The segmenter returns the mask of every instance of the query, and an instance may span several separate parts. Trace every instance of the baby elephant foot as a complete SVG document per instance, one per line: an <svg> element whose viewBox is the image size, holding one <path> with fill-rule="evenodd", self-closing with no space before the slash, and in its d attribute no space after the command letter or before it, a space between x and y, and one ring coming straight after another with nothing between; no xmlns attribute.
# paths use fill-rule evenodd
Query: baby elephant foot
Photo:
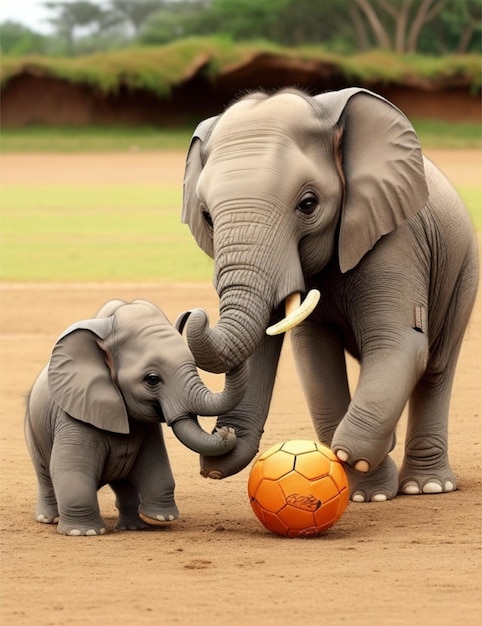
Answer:
<svg viewBox="0 0 482 626"><path fill-rule="evenodd" d="M397 495L398 489L398 472L395 463L390 457L386 457L382 464L374 471L369 473L361 473L353 471L350 467L345 467L349 481L350 491L350 499L354 502L381 502L393 499Z"/></svg>
<svg viewBox="0 0 482 626"><path fill-rule="evenodd" d="M56 531L62 535L67 535L70 537L88 537L98 535L103 535L105 532L105 526L104 521L100 515L93 515L80 519L76 519L72 517L65 517L61 515L59 520L59 524Z"/></svg>
<svg viewBox="0 0 482 626"><path fill-rule="evenodd" d="M102 519L96 523L88 522L81 523L77 521L63 520L60 518L57 530L58 533L69 536L93 536L105 534L106 530Z"/></svg>
<svg viewBox="0 0 482 626"><path fill-rule="evenodd" d="M59 519L58 509L56 504L50 504L42 499L38 503L36 513L36 521L45 524L54 524L58 523Z"/></svg>
<svg viewBox="0 0 482 626"><path fill-rule="evenodd" d="M121 512L118 519L115 524L114 530L121 531L130 530L128 531L145 530L151 528L151 526L141 519L137 511L137 506L135 512Z"/></svg>
<svg viewBox="0 0 482 626"><path fill-rule="evenodd" d="M456 478L452 470L448 467L438 471L426 471L416 470L403 467L400 473L399 484L399 492L404 495L437 494L456 491L457 487Z"/></svg>
<svg viewBox="0 0 482 626"><path fill-rule="evenodd" d="M179 512L175 502L173 505L156 510L142 507L139 513L139 517L147 524L153 526L162 526L169 522L176 521L179 517Z"/></svg>
<svg viewBox="0 0 482 626"><path fill-rule="evenodd" d="M54 524L58 523L59 519L59 516L57 512L56 513L52 513L44 512L43 513L37 512L36 519L36 521L45 524Z"/></svg>

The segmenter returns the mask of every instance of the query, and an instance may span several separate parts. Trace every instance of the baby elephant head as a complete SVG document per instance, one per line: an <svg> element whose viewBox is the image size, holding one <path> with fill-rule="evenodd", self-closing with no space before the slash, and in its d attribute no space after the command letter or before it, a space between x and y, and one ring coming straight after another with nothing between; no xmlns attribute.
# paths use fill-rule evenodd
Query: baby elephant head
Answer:
<svg viewBox="0 0 482 626"><path fill-rule="evenodd" d="M131 303L114 300L104 305L95 318L79 322L69 327L60 337L54 347L48 369L49 388L55 402L72 417L104 430L125 434L130 433L130 419L145 422L166 422L185 446L204 455L217 455L226 453L234 447L236 439L233 429L221 429L209 434L199 427L197 415L217 415L228 411L238 404L245 392L247 383L246 367L242 367L227 373L224 391L217 393L211 392L200 379L193 356L180 333L157 306L145 300L136 300Z"/></svg>

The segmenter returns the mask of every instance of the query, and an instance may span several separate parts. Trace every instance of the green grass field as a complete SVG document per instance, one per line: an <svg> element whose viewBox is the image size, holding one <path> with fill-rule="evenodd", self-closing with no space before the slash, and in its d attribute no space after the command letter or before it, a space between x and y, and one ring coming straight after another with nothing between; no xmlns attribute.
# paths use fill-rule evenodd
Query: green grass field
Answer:
<svg viewBox="0 0 482 626"><path fill-rule="evenodd" d="M39 152L53 153L58 152L68 153L83 152L104 152L138 150L148 151L153 150L186 150L193 130L197 122L193 120L192 126L184 128L131 127L127 128L111 127L46 127L42 126L13 129L2 129L0 137L0 152L8 153ZM482 148L482 137L480 125L472 123L446 123L433 120L414 120L412 122L419 136L423 148Z"/></svg>
<svg viewBox="0 0 482 626"><path fill-rule="evenodd" d="M0 277L3 281L123 281L151 280L200 281L211 279L213 263L196 245L186 225L180 223L181 190L171 186L122 185L95 187L55 186L23 186L5 185L2 190ZM480 206L482 188L463 187L458 190L471 212L476 228L482 229Z"/></svg>
<svg viewBox="0 0 482 626"><path fill-rule="evenodd" d="M182 189L174 185L112 184L82 186L37 184L21 185L3 183L1 191L0 235L0 280L7 281L127 281L149 280L202 281L211 279L213 263L196 245L187 226L180 223ZM191 131L128 130L103 132L93 129L62 133L57 128L2 132L2 149L6 152L47 152L54 147L56 152L67 152L139 149L143 150L186 149ZM480 134L463 131L458 136L452 125L437 134L437 125L425 123L421 140L433 133L440 138L445 137L442 147L474 147L474 137L480 143ZM481 186L458 187L459 192L470 211L476 228L482 229Z"/></svg>
<svg viewBox="0 0 482 626"><path fill-rule="evenodd" d="M5 185L2 190L0 279L10 281L116 281L168 279L174 281L210 280L213 263L196 245L187 226L180 223L181 190L171 186L138 185L68 186L27 186Z"/></svg>

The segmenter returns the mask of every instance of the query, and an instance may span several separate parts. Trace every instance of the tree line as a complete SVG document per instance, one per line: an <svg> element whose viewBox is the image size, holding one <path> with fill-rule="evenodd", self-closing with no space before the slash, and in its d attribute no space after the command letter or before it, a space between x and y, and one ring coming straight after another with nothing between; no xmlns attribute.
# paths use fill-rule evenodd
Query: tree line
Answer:
<svg viewBox="0 0 482 626"><path fill-rule="evenodd" d="M136 45L162 45L184 37L222 35L236 41L263 40L283 46L321 45L334 52L350 54L377 48L404 54L418 53L431 55L481 53L482 0L112 0L94 2L83 0L62 1L50 0L42 3L48 11L53 34L46 36L19 23L9 21L0 24L0 51L5 54L78 55Z"/></svg>

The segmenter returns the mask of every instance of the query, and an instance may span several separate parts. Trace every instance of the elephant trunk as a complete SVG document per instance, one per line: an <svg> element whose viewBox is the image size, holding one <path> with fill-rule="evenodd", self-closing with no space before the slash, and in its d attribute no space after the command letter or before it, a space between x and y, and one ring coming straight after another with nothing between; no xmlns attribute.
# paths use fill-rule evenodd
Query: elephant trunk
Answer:
<svg viewBox="0 0 482 626"><path fill-rule="evenodd" d="M210 328L208 315L202 310L195 310L189 320L186 331L187 341L198 366L207 371L218 373L226 372L235 368L247 360L261 340L269 320L270 312L267 308L262 312L258 306L258 315L244 313L239 309L230 310L226 309L215 328Z"/></svg>
<svg viewBox="0 0 482 626"><path fill-rule="evenodd" d="M189 320L186 333L189 346L199 367L215 373L225 372L238 366L249 358L261 341L265 333L271 336L286 332L308 317L315 308L320 298L320 291L311 289L302 303L300 291L288 294L285 301L286 313L284 318L275 324L268 326L273 311L264 295L251 305L251 311L239 295L235 296L244 307L239 305L231 307L226 306L226 301L221 301L221 317L216 327L210 328L208 315L201 308L193 311Z"/></svg>
<svg viewBox="0 0 482 626"><path fill-rule="evenodd" d="M239 403L245 393L247 385L247 368L245 364L227 373L224 391L217 393L210 391L200 378L195 366L185 364L178 373L183 381L182 393L164 396L161 403L167 422L172 428L178 439L185 445L196 452L206 456L212 456L224 454L233 449L236 444L236 435L234 429L224 427L218 428L210 435L200 427L196 415L217 415L227 412Z"/></svg>

